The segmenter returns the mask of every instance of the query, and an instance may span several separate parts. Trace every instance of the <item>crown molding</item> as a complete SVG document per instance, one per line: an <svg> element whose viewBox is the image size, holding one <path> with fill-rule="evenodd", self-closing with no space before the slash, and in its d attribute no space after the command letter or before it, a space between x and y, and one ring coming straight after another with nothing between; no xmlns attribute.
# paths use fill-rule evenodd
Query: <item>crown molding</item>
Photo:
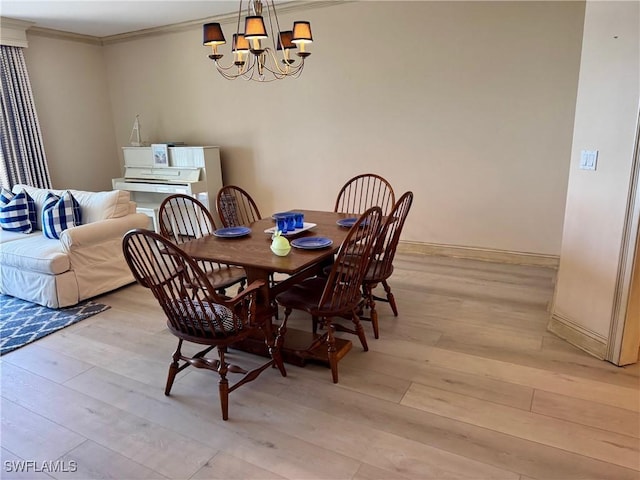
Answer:
<svg viewBox="0 0 640 480"><path fill-rule="evenodd" d="M19 47L28 47L28 43L26 35L26 30L30 28L35 23L6 17L0 17L0 45Z"/></svg>
<svg viewBox="0 0 640 480"><path fill-rule="evenodd" d="M227 24L236 22L238 17L236 12L228 14L222 15L183 22L165 26L152 28L99 38L103 45L119 43L142 38L189 30L195 27L201 27L204 23L217 22L223 24ZM328 0L308 1L293 1L277 5L277 11L278 15L304 10L340 5L353 2L356 0Z"/></svg>
<svg viewBox="0 0 640 480"><path fill-rule="evenodd" d="M68 32L40 27L33 27L28 30L29 35L47 38L60 39L101 46L104 45L100 37L98 37Z"/></svg>
<svg viewBox="0 0 640 480"><path fill-rule="evenodd" d="M111 36L99 37L79 34L41 27L34 27L34 23L0 16L2 23L2 29L0 36L4 44L5 37L8 33L22 29L23 33L23 38L18 35L14 42L20 42L23 44L13 46L28 46L25 33L27 29L30 36L67 40L101 46L161 35L189 30L195 27L199 27L206 23L217 22L224 24L229 24L237 21L237 12L210 17L163 26L140 30ZM357 0L295 0L290 2L280 4L277 8L278 14L282 14L311 9L342 5L355 2Z"/></svg>

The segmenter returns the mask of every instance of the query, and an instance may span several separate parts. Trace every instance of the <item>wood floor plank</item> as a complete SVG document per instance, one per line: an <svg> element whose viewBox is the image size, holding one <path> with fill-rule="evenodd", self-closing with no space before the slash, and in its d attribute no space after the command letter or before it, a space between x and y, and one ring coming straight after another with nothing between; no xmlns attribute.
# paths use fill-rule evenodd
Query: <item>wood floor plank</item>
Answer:
<svg viewBox="0 0 640 480"><path fill-rule="evenodd" d="M10 452L4 448L0 448L0 461L2 464L2 473L1 478L5 480L51 480L55 478L42 471L42 468L31 468L31 465L27 465L26 460Z"/></svg>
<svg viewBox="0 0 640 480"><path fill-rule="evenodd" d="M412 478L494 478L517 479L517 474L450 452L383 431L374 426L364 425L315 410L302 405L275 399L257 389L251 389L246 395L256 399L252 404L262 406L258 409L251 408L238 411L243 418L256 422L268 422L273 430L296 437L303 441L338 452L355 459L359 459L373 466ZM339 438L334 434L339 431Z"/></svg>
<svg viewBox="0 0 640 480"><path fill-rule="evenodd" d="M492 403L414 383L410 388L401 403L405 405L492 430L546 445L565 449L579 454L640 471L640 443L638 439L561 420L521 410L497 405Z"/></svg>
<svg viewBox="0 0 640 480"><path fill-rule="evenodd" d="M327 391L326 383L313 382L306 379L302 382L293 383L279 395L285 399L350 421L369 426L489 464L510 471L519 472L535 478L546 479L578 480L588 478L612 478L630 480L639 480L637 471L534 442L420 410L373 398L368 399L364 409L362 396L347 389L331 389Z"/></svg>
<svg viewBox="0 0 640 480"><path fill-rule="evenodd" d="M511 362L496 360L466 353L434 347L426 347L423 352L423 360L442 367L450 368L470 374L485 376L507 382L527 386L538 389L626 409L636 411L640 410L640 390L633 388L629 388L583 378L575 375L569 375L550 370L525 366Z"/></svg>
<svg viewBox="0 0 640 480"><path fill-rule="evenodd" d="M467 341L460 341L456 338L449 337L440 339L436 345L440 348L495 360L552 371L594 380L600 382L610 383L635 389L640 389L640 380L629 375L612 375L606 365L595 367L592 362L571 358L564 358L551 354L514 348L507 344L490 346L480 342L474 343ZM608 366L617 369L612 364Z"/></svg>
<svg viewBox="0 0 640 480"><path fill-rule="evenodd" d="M222 452L216 455L203 466L195 475L191 477L191 480L242 480L251 479L274 480L280 480L285 478L235 457L226 453Z"/></svg>
<svg viewBox="0 0 640 480"><path fill-rule="evenodd" d="M559 395L544 391L535 390L531 411L536 413L577 423L633 437L640 438L640 413L575 398L563 395Z"/></svg>
<svg viewBox="0 0 640 480"><path fill-rule="evenodd" d="M540 360L547 359L551 368L561 368L566 372L570 367L575 373L589 378L632 388L640 388L640 363L620 367L586 354L584 351L570 344L564 340L547 333L543 338L543 345Z"/></svg>
<svg viewBox="0 0 640 480"><path fill-rule="evenodd" d="M423 443L396 436L389 438L385 436L373 441L367 441L368 446L367 453L363 459L366 463L412 478L463 479L519 479L519 474L469 459L457 454L429 446Z"/></svg>
<svg viewBox="0 0 640 480"><path fill-rule="evenodd" d="M148 421L102 402L8 364L3 364L3 382L11 383L12 388L8 390L3 388L2 396L79 434L94 441L170 478L189 476L199 470L214 453L210 449L175 432L170 431ZM180 452L180 456L176 457L173 452Z"/></svg>
<svg viewBox="0 0 640 480"><path fill-rule="evenodd" d="M84 442L86 438L79 434L7 399L1 398L1 417L2 447L22 459L36 461L41 464L45 461L53 461ZM56 438L55 442L51 442L50 438Z"/></svg>
<svg viewBox="0 0 640 480"><path fill-rule="evenodd" d="M89 395L104 399L129 412L205 444L218 451L223 451L247 462L287 478L313 478L315 474L325 478L347 478L354 474L359 465L358 461L347 458L341 453L328 450L319 445L315 447L304 439L296 439L286 430L274 435L274 425L266 420L267 407L257 400L251 401L251 388L255 382L234 392L230 398L230 422L221 421L215 372L204 372L212 375L187 375L175 386L171 396L166 398L162 393L163 383L156 388L104 370L97 369L68 381L66 385ZM263 373L260 378L266 379L269 374L273 379L281 378L274 368ZM294 447L299 455L286 461L287 454ZM281 415L286 419L290 411L282 410ZM248 418L258 415L259 420L248 422Z"/></svg>
<svg viewBox="0 0 640 480"><path fill-rule="evenodd" d="M326 449L336 452L333 461L345 456L357 459L362 458L369 464L399 472L414 478L418 475L428 472L436 477L449 478L469 478L473 475L480 475L484 478L517 478L517 475L452 453L440 450L368 427L364 427L293 403L283 401L256 388L255 383L233 393L231 400L231 416L243 423L261 425L273 434L268 442L274 445L292 436L302 442L317 445L311 450L318 457ZM103 398L123 397L122 404L144 406L145 401L138 396L135 401L131 398L124 400L124 392L119 392L119 384L115 381L117 377L104 371L99 378L92 378L96 370L72 379L68 385ZM181 382L180 390L193 388L188 397L192 403L195 398L201 399L201 378L191 375ZM233 446L224 446L225 451L243 451L247 456L247 448L236 442ZM279 473L285 476L298 477L309 473L301 470ZM204 408L217 407L216 398L204 399ZM243 431L245 426L235 423L234 429L237 434ZM126 390L130 391L137 387L129 381ZM253 435L254 431L247 431L247 435ZM262 376L264 384L269 379ZM335 431L341 431L337 439ZM252 453L253 463L257 457ZM297 373L304 376L304 370ZM110 385L109 392L104 385ZM162 400L152 400L156 404Z"/></svg>
<svg viewBox="0 0 640 480"><path fill-rule="evenodd" d="M110 345L98 340L92 340L86 337L80 336L68 329L64 329L39 341L34 345L54 351L72 358L77 359L95 366L104 364L129 354L127 350L114 345ZM27 352L31 351L31 346L27 349L21 349L11 353L14 354L23 350Z"/></svg>
<svg viewBox="0 0 640 480"><path fill-rule="evenodd" d="M65 455L61 459L64 465L70 466L72 461L76 468L72 470L68 468L64 471L55 474L56 479L60 480L95 479L116 479L139 480L163 480L168 478L118 453L89 440L88 440Z"/></svg>
<svg viewBox="0 0 640 480"><path fill-rule="evenodd" d="M350 366L353 364L344 360L340 366L340 388L345 388L353 390L362 394L394 402L399 403L409 387L411 381L393 373L388 374L382 373L371 368L354 368ZM323 366L310 364L305 369L303 375L315 378L319 381L326 381L330 376L330 372ZM359 355L354 352L349 355L349 360L361 361L368 364L371 360L367 357L375 352L363 352Z"/></svg>
<svg viewBox="0 0 640 480"><path fill-rule="evenodd" d="M389 377L395 376L410 382L415 382L485 400L526 410L530 409L533 396L533 388L466 373L451 369L435 366L425 362L419 363L391 355L371 351L365 356L358 356L352 355L345 358L340 366L340 372L346 371L351 378L361 376L365 371L369 375L385 375ZM350 382L346 379L341 383L352 389ZM403 393L409 388L408 383Z"/></svg>
<svg viewBox="0 0 640 480"><path fill-rule="evenodd" d="M54 351L44 348L41 343L37 343L28 349L19 349L9 353L5 357L5 361L12 364L46 378L61 383L93 367L93 365L80 359L71 357L63 353Z"/></svg>
<svg viewBox="0 0 640 480"><path fill-rule="evenodd" d="M376 467L363 463L356 474L353 478L353 480L406 480L412 477L404 476L397 472L392 472Z"/></svg>

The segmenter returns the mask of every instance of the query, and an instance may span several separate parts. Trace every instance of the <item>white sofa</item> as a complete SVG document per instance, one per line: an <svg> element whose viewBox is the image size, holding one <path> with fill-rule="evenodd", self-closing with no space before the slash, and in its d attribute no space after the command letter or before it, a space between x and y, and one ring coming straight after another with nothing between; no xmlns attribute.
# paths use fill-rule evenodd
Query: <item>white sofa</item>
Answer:
<svg viewBox="0 0 640 480"><path fill-rule="evenodd" d="M12 190L15 195L23 189L35 200L38 221L37 228L32 233L27 234L2 230L0 234L0 292L52 308L59 308L74 305L81 301L123 286L134 281L122 252L122 237L128 230L136 228L149 228L149 217L136 212L135 203L130 201L130 192L118 190L99 192L69 190L80 205L83 224L63 231L59 240L46 238L43 234L41 220L42 208L48 191L61 195L65 190L48 190L22 185L15 185Z"/></svg>

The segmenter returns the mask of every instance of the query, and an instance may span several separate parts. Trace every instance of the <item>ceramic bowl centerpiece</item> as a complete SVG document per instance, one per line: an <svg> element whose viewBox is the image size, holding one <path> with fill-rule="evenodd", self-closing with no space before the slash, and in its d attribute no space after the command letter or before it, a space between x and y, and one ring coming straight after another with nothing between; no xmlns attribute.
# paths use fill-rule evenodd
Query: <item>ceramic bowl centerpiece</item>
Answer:
<svg viewBox="0 0 640 480"><path fill-rule="evenodd" d="M272 242L270 247L272 252L276 255L280 256L284 256L288 255L291 249L291 246L287 238L282 235L280 230L276 230L272 236Z"/></svg>

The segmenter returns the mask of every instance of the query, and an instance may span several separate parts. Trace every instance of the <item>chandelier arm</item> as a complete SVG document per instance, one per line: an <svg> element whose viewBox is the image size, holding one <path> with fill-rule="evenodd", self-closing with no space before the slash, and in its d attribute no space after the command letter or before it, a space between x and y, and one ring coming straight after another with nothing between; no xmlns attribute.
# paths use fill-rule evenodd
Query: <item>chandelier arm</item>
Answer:
<svg viewBox="0 0 640 480"><path fill-rule="evenodd" d="M279 63L279 59L272 49L268 48L264 51L268 53L274 65L276 70L281 74L286 76L286 75L289 70L290 65L288 65L283 70L280 66ZM267 62L265 62L265 68L273 73L275 73L267 66Z"/></svg>
<svg viewBox="0 0 640 480"><path fill-rule="evenodd" d="M249 58L247 62L240 68L234 64L225 67L221 65L217 62L215 62L218 72L225 78L229 80L235 79L242 76L243 77L252 72L256 64L255 58ZM235 67L238 68L237 72L238 73L233 74L227 72Z"/></svg>
<svg viewBox="0 0 640 480"><path fill-rule="evenodd" d="M245 75L247 71L239 71L235 74L229 73L219 68L218 67L218 72L224 78L228 80L234 80Z"/></svg>
<svg viewBox="0 0 640 480"><path fill-rule="evenodd" d="M269 68L269 66L265 64L264 69L266 70L275 76L279 76L279 78L292 77L300 70L302 64L290 68L286 70L282 70L279 68L275 69Z"/></svg>
<svg viewBox="0 0 640 480"><path fill-rule="evenodd" d="M269 53L277 71L285 77L290 76L294 74L299 70L304 63L304 58L300 58L299 63L295 64L294 62L285 64L285 68L280 68L280 60L285 61L281 59L276 55L269 49L265 50L270 52ZM270 72L274 73L274 71L265 65L265 66Z"/></svg>
<svg viewBox="0 0 640 480"><path fill-rule="evenodd" d="M280 32L279 22L276 9L275 10L274 0L266 0L268 14L269 16L269 22L271 33L273 46L275 50L277 47L277 42L279 38ZM273 10L273 16L275 19L277 33L278 37L275 36L273 32L273 24L271 14Z"/></svg>
<svg viewBox="0 0 640 480"><path fill-rule="evenodd" d="M214 62L216 66L219 70L223 70L225 71L233 69L234 67L237 68L237 64L236 66L235 63L231 63L230 65L226 66L222 65L219 60L214 60Z"/></svg>
<svg viewBox="0 0 640 480"><path fill-rule="evenodd" d="M241 21L242 9L243 0L240 0L239 3L238 18L237 23L236 34L239 34L240 32L240 25Z"/></svg>
<svg viewBox="0 0 640 480"><path fill-rule="evenodd" d="M241 75L237 75L229 74L221 70L218 70L218 72L221 76L227 80L234 80L240 76Z"/></svg>

